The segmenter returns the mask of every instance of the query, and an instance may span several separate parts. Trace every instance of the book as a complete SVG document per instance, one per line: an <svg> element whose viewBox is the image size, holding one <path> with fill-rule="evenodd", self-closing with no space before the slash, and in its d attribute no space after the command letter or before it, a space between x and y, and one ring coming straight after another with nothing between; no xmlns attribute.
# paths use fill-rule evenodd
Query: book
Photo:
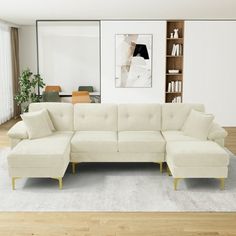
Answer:
<svg viewBox="0 0 236 236"><path fill-rule="evenodd" d="M175 90L175 84L173 80L171 83L171 92L174 92Z"/></svg>
<svg viewBox="0 0 236 236"><path fill-rule="evenodd" d="M169 82L168 85L168 90L166 91L171 92L171 82Z"/></svg>

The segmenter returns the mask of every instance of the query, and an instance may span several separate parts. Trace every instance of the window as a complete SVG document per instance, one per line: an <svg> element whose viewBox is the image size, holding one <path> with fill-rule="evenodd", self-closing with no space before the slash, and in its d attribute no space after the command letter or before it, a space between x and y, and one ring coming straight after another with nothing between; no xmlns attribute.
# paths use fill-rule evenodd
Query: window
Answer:
<svg viewBox="0 0 236 236"><path fill-rule="evenodd" d="M10 31L10 27L7 26L0 23L0 124L4 123L5 122L13 117L13 90L12 85L13 87L12 78L12 71L11 50L11 44Z"/></svg>

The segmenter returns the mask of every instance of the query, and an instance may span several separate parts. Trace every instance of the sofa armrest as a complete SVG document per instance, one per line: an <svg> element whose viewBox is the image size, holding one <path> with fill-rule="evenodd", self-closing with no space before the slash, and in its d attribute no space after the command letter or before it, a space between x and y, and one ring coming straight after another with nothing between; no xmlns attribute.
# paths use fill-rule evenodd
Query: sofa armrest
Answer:
<svg viewBox="0 0 236 236"><path fill-rule="evenodd" d="M28 138L28 134L25 126L23 121L20 121L16 123L8 132L9 133L7 133L10 138L15 139L26 139Z"/></svg>
<svg viewBox="0 0 236 236"><path fill-rule="evenodd" d="M208 135L208 139L211 140L215 141L216 140L225 139L227 137L228 133L227 131L218 124L217 123L213 123L211 127Z"/></svg>

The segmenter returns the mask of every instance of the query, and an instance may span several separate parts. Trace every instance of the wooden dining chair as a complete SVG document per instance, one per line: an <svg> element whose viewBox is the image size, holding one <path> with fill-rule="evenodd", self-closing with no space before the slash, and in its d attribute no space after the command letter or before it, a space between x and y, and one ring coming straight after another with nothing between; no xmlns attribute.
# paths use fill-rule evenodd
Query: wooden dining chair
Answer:
<svg viewBox="0 0 236 236"><path fill-rule="evenodd" d="M91 101L90 96L88 91L73 91L72 94L72 102L73 104L78 103L91 103Z"/></svg>
<svg viewBox="0 0 236 236"><path fill-rule="evenodd" d="M56 92L61 92L61 87L58 85L47 85L45 88L45 92L53 92L51 91Z"/></svg>

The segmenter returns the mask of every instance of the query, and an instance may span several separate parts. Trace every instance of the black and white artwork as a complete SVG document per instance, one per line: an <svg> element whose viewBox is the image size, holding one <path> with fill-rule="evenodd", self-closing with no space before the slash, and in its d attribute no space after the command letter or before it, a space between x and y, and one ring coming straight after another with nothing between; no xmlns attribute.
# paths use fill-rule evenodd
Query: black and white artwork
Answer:
<svg viewBox="0 0 236 236"><path fill-rule="evenodd" d="M116 34L116 69L115 86L118 88L150 88L152 85L152 34Z"/></svg>

